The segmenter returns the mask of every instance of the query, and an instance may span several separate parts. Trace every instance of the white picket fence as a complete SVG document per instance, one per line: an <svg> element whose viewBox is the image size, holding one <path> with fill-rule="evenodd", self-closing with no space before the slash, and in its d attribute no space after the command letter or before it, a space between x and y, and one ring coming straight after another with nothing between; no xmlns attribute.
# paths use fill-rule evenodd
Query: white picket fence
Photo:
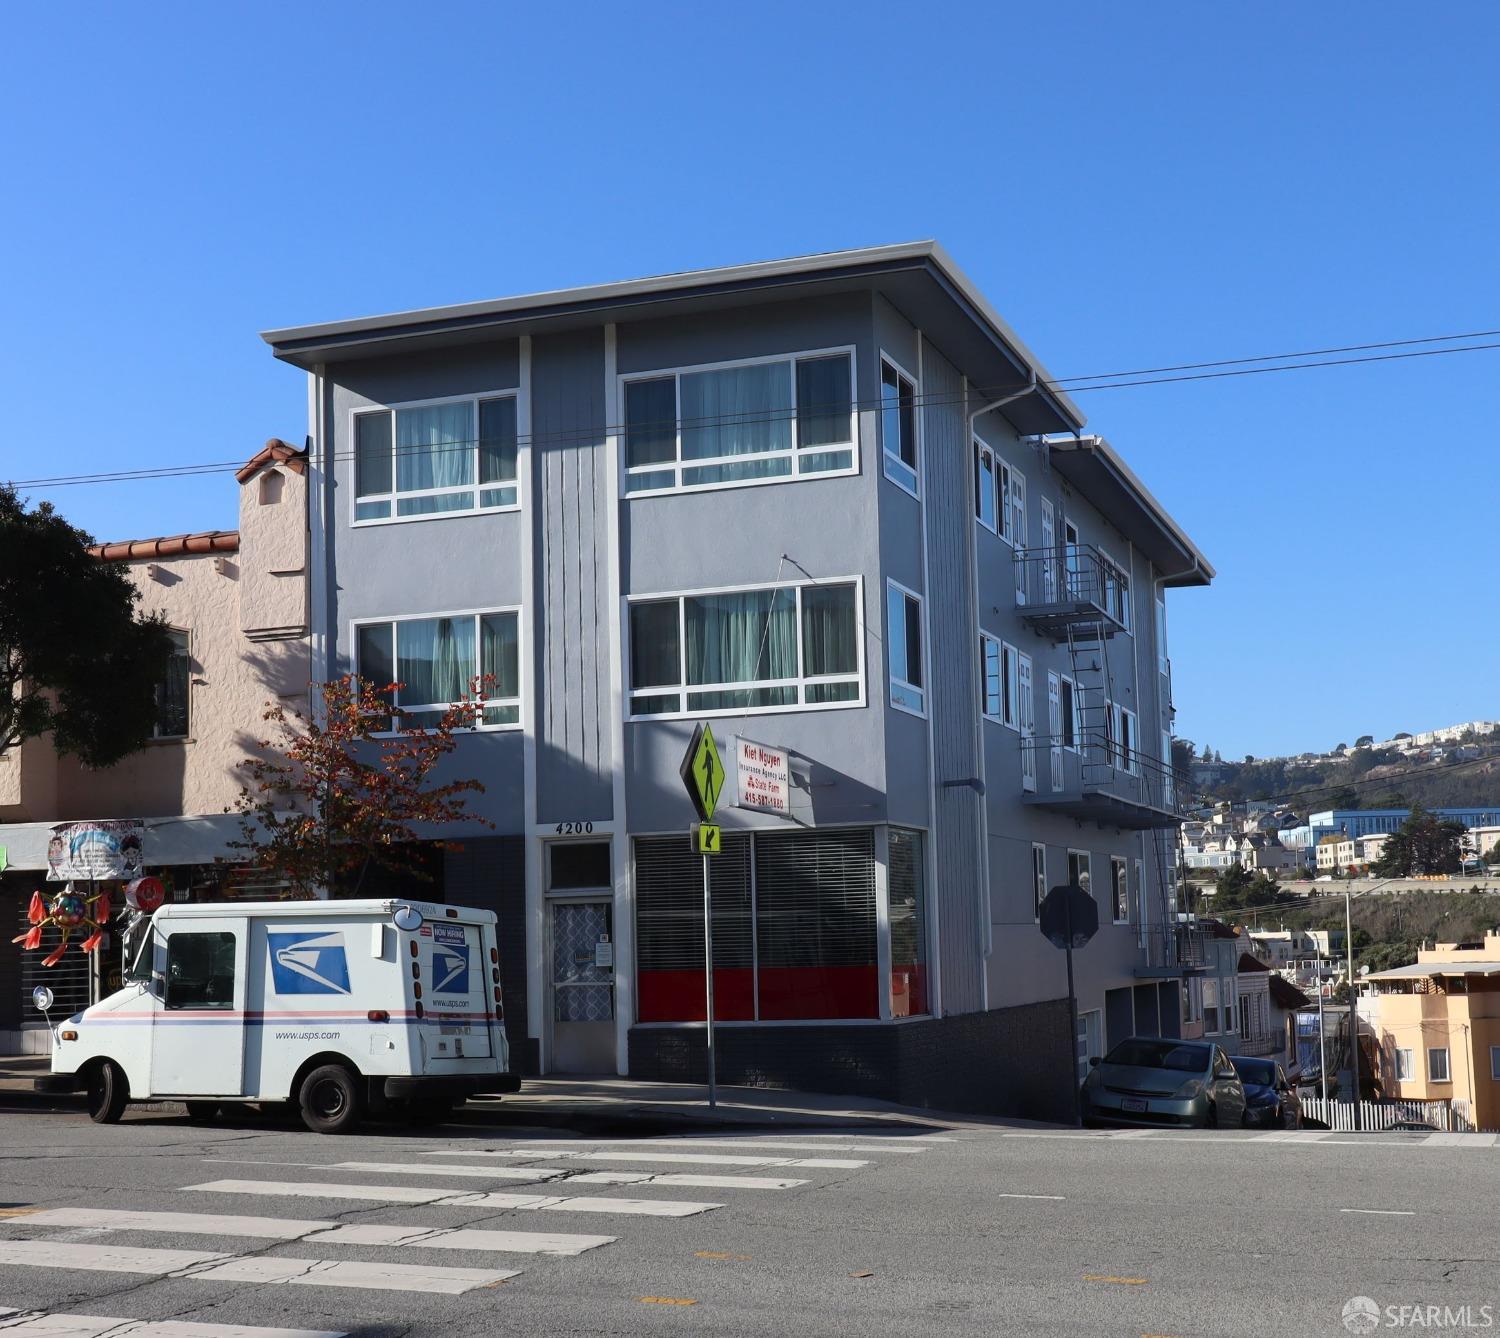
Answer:
<svg viewBox="0 0 1500 1338"><path fill-rule="evenodd" d="M1422 1121L1446 1132L1473 1132L1474 1128L1466 1102L1401 1100L1363 1101L1359 1102L1360 1112L1360 1127L1368 1131L1384 1130L1401 1120ZM1304 1117L1323 1121L1331 1130L1352 1131L1356 1128L1353 1102L1329 1100L1303 1094L1300 1100Z"/></svg>

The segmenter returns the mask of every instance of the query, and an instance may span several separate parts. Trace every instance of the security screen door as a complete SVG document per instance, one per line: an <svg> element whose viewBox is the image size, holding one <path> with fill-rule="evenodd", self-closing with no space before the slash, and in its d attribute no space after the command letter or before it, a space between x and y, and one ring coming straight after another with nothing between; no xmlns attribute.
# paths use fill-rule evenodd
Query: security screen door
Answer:
<svg viewBox="0 0 1500 1338"><path fill-rule="evenodd" d="M561 1073L611 1073L615 1071L614 937L612 931L612 904L608 901L554 901L550 903L552 1051L550 1069Z"/></svg>

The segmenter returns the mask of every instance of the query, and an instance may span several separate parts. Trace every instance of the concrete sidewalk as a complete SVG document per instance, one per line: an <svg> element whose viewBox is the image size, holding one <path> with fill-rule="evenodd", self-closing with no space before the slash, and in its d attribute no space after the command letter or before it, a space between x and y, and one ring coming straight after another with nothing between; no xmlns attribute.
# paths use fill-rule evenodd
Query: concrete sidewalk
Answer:
<svg viewBox="0 0 1500 1338"><path fill-rule="evenodd" d="M732 1127L775 1129L857 1128L907 1133L938 1132L952 1128L1049 1127L1028 1121L991 1119L931 1111L866 1098L764 1088L720 1087L718 1104L710 1109L704 1086L645 1082L614 1076L576 1078L550 1077L524 1080L520 1093L499 1098L471 1098L457 1118L463 1121L569 1128L583 1133L617 1127L643 1131L654 1128L687 1130ZM83 1110L82 1094L42 1094L34 1091L33 1080L50 1070L47 1056L0 1056L0 1108L71 1111ZM136 1109L182 1109L173 1102L159 1102Z"/></svg>

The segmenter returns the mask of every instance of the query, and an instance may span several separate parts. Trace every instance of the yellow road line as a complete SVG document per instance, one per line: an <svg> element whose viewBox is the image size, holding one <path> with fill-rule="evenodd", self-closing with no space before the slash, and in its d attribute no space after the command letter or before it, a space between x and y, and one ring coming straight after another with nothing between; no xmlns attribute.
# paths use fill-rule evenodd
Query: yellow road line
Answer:
<svg viewBox="0 0 1500 1338"><path fill-rule="evenodd" d="M1147 1285L1148 1279L1141 1277L1136 1277L1109 1275L1082 1275L1082 1281L1120 1285Z"/></svg>
<svg viewBox="0 0 1500 1338"><path fill-rule="evenodd" d="M683 1298L640 1296L636 1298L639 1302L653 1304L689 1306L699 1303L694 1299Z"/></svg>
<svg viewBox="0 0 1500 1338"><path fill-rule="evenodd" d="M36 1213L40 1210L35 1207L10 1207L8 1208L0 1208L0 1217L10 1218L11 1217L20 1217Z"/></svg>
<svg viewBox="0 0 1500 1338"><path fill-rule="evenodd" d="M694 1252L696 1257L705 1259L729 1261L749 1261L752 1256L731 1253L724 1251L712 1251L700 1250Z"/></svg>

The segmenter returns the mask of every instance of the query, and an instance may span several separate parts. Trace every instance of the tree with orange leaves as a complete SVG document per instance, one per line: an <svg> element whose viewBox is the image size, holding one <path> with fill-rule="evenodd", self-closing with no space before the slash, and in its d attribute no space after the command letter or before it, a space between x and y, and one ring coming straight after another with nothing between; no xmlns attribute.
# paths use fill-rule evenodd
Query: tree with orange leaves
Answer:
<svg viewBox="0 0 1500 1338"><path fill-rule="evenodd" d="M430 785L431 772L457 745L456 735L480 722L485 681L475 678L465 699L450 706L433 728L392 728L390 703L397 684L378 686L346 676L318 686L322 709L312 719L273 703L262 716L281 736L260 741L261 755L241 763L247 777L235 809L241 816L241 840L229 843L250 867L288 882L297 896L337 887L356 894L371 865L428 882L417 843L430 840L429 830L462 821L493 825L467 811L467 796L485 788L477 779L460 779ZM453 842L436 840L440 848L454 848Z"/></svg>

